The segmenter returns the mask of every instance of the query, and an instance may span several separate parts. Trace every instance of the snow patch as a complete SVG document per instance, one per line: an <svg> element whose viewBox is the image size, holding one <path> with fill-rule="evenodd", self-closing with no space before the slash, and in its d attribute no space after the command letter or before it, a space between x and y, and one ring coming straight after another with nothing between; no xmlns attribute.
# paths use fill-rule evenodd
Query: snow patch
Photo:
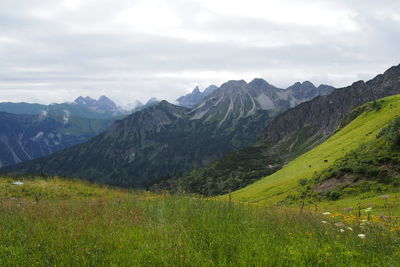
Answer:
<svg viewBox="0 0 400 267"><path fill-rule="evenodd" d="M70 112L67 110L63 110L64 113L63 118L63 124L67 124L69 122L70 116Z"/></svg>
<svg viewBox="0 0 400 267"><path fill-rule="evenodd" d="M131 163L135 160L135 154L133 151L129 156L128 162Z"/></svg>
<svg viewBox="0 0 400 267"><path fill-rule="evenodd" d="M37 133L36 136L32 137L31 140L34 141L35 141L41 138L44 134L45 133L41 131Z"/></svg>
<svg viewBox="0 0 400 267"><path fill-rule="evenodd" d="M40 110L39 113L39 119L42 120L43 120L48 117L48 111L44 110Z"/></svg>

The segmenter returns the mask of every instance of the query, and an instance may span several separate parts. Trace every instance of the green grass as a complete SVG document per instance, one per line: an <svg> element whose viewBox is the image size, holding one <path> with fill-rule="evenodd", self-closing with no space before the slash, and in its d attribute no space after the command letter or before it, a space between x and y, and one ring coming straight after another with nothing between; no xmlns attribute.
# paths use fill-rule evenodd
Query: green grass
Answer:
<svg viewBox="0 0 400 267"><path fill-rule="evenodd" d="M298 181L302 179L311 179L314 175L330 168L335 161L341 159L350 151L357 149L360 145L367 144L376 139L376 135L391 121L400 114L400 96L392 96L379 101L379 108L372 108L368 109L346 126L320 145L292 161L286 166L279 171L256 182L232 194L232 199L237 201L252 202L257 202L265 204L275 204L281 202L290 195L296 194L300 187ZM357 203L358 199L353 199L352 204Z"/></svg>
<svg viewBox="0 0 400 267"><path fill-rule="evenodd" d="M399 225L393 221L387 231L378 224L361 224L350 222L342 233L335 224L340 219L336 217L328 217L315 213L305 212L299 215L298 210L270 208L262 206L204 199L187 196L178 196L123 190L88 184L83 182L58 179L33 179L23 180L24 185L20 186L10 184L14 181L3 177L0 181L0 266L396 266L400 260L400 232L389 230ZM367 237L363 240L357 236L361 233ZM40 199L35 198L39 193Z"/></svg>

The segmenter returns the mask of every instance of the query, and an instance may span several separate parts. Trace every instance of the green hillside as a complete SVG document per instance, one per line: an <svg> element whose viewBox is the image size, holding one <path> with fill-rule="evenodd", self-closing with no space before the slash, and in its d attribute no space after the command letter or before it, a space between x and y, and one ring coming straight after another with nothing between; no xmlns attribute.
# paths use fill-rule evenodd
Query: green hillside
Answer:
<svg viewBox="0 0 400 267"><path fill-rule="evenodd" d="M378 135L384 127L400 115L400 95L385 98L375 103L369 103L357 109L353 114L361 114L319 146L290 162L283 168L277 172L258 181L253 184L235 192L232 195L233 200L249 202L258 202L268 204L275 204L285 202L290 196L298 194L302 189L298 182L309 180L332 167L337 160L341 159L350 152L359 148L359 147L376 141ZM334 204L340 205L342 203L350 204L343 199ZM375 196L371 195L368 197L376 197L379 193L377 191Z"/></svg>

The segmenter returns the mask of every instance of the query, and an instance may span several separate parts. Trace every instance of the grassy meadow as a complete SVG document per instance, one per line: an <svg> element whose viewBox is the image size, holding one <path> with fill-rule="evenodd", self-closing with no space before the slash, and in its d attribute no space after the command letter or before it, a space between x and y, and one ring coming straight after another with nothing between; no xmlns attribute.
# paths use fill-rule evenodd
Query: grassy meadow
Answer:
<svg viewBox="0 0 400 267"><path fill-rule="evenodd" d="M340 214L323 210L315 212L306 209L300 214L299 209L269 207L190 196L182 196L125 190L90 184L80 181L55 178L22 179L23 185L14 185L15 180L8 178L0 178L0 266L397 266L400 261L400 223L396 217L380 218L363 214L359 217L354 213Z"/></svg>

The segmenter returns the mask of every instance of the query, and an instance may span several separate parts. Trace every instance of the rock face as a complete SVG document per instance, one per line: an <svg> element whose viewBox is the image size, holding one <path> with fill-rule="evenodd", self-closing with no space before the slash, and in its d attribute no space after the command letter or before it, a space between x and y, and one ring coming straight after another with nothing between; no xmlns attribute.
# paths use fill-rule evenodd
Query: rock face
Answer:
<svg viewBox="0 0 400 267"><path fill-rule="evenodd" d="M94 120L71 117L66 115L58 117L50 117L44 114L39 115L15 114L0 112L0 167L18 163L47 155L73 145L81 143L96 135L105 129L113 121L109 120Z"/></svg>
<svg viewBox="0 0 400 267"><path fill-rule="evenodd" d="M263 131L272 118L299 101L303 101L304 95L299 100L287 94L291 92L276 88L260 78L248 83L241 81L229 81L206 97L192 109L177 106L164 101L140 111L136 112L122 120L117 121L105 132L87 142L58 152L52 155L13 167L5 168L11 171L55 174L78 177L108 184L128 186L148 186L187 170L202 166L221 157L225 154L243 147L254 142L262 136Z"/></svg>
<svg viewBox="0 0 400 267"><path fill-rule="evenodd" d="M200 91L199 87L197 87L190 93L177 99L178 105L189 108L191 108L201 102L204 98L205 97L213 93L218 87L214 85L211 85L205 89L204 92L200 92Z"/></svg>

